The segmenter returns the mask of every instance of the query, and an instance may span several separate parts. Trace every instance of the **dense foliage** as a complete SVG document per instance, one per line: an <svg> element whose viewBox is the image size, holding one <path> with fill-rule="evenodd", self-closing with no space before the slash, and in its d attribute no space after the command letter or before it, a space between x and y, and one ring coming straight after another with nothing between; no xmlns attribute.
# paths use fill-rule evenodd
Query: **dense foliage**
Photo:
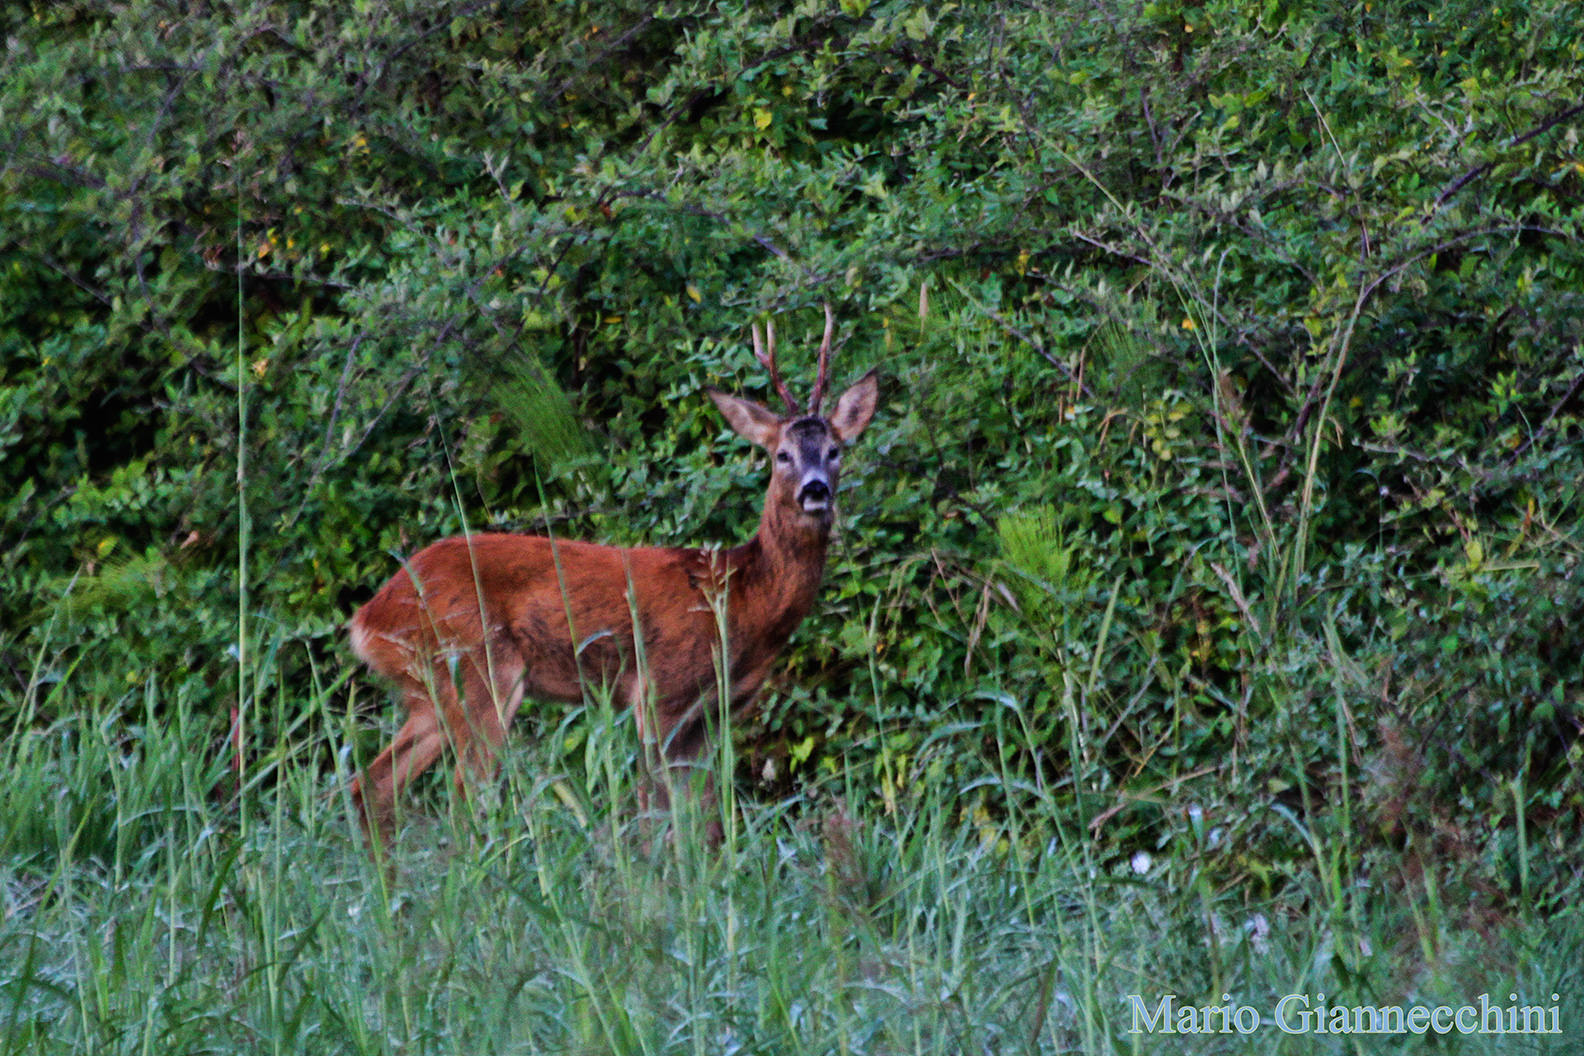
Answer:
<svg viewBox="0 0 1584 1056"><path fill-rule="evenodd" d="M1569 0L1498 6L1470 2L1045 4L494 2L224 4L135 1L8 6L0 100L0 608L1 722L47 722L76 672L112 672L107 710L137 711L151 682L203 700L218 738L238 700L290 701L350 662L339 626L408 551L443 534L490 525L627 542L733 542L752 530L765 471L724 429L701 389L767 390L744 341L749 320L775 313L792 352L832 301L843 324L837 384L879 364L885 405L847 469L841 542L820 605L740 740L743 784L768 796L838 775L893 810L944 784L988 836L1019 797L1059 790L1107 858L1146 849L1205 856L1221 883L1266 890L1298 872L1360 866L1315 859L1313 832L1342 833L1346 856L1375 853L1383 882L1415 888L1432 867L1459 879L1482 912L1577 893L1584 801L1578 781L1584 380L1584 47Z"/></svg>

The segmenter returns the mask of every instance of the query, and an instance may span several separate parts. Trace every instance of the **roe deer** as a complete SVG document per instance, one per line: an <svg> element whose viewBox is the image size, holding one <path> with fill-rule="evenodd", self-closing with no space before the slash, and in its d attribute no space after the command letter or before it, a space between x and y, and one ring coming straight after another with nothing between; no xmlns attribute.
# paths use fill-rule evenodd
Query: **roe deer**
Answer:
<svg viewBox="0 0 1584 1056"><path fill-rule="evenodd" d="M430 766L448 744L456 755L457 790L494 775L496 752L524 696L577 701L588 684L611 686L618 706L636 708L641 743L658 745L668 766L689 767L707 745L707 723L724 635L731 707L740 708L753 698L783 647L815 602L834 518L841 450L865 429L877 406L876 372L871 370L841 395L830 418L822 416L834 319L828 304L816 380L807 408L800 409L776 368L774 324L767 325L768 349L753 325L754 352L786 405L787 415L712 389L708 393L734 431L770 452L772 473L757 532L748 542L724 551L686 547L620 547L518 534L477 534L446 538L418 552L351 618L351 648L372 670L395 683L408 717L392 741L353 783L351 792L371 844L392 836L397 791ZM650 782L662 807L666 805L664 782Z"/></svg>

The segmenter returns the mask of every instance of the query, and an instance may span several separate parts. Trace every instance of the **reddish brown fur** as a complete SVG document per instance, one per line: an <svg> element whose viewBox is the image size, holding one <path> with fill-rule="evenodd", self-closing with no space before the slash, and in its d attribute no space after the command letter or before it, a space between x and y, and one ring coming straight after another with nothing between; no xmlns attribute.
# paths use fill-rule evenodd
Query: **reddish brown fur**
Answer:
<svg viewBox="0 0 1584 1056"><path fill-rule="evenodd" d="M396 684L408 717L394 739L352 786L366 825L388 837L400 787L432 765L448 742L458 754L457 785L493 774L495 753L524 696L576 701L588 685L608 685L622 707L653 701L654 737L671 765L692 763L706 743L704 709L719 701L715 686L721 631L716 612L724 611L732 707L751 700L794 630L813 606L824 569L834 506L809 509L800 501L798 481L826 448L857 436L874 410L875 388L872 372L846 393L831 420L798 428L816 443L772 461L772 479L756 536L726 552L676 547L625 548L523 535L487 534L447 538L422 550L353 616L350 627L353 650L375 671ZM745 400L712 394L736 430L778 454L795 446L781 428L789 422ZM832 498L837 481L834 458L814 467L828 472ZM454 656L462 691L460 699L447 661ZM646 725L647 706L639 709L640 732ZM634 642L633 611L642 634Z"/></svg>

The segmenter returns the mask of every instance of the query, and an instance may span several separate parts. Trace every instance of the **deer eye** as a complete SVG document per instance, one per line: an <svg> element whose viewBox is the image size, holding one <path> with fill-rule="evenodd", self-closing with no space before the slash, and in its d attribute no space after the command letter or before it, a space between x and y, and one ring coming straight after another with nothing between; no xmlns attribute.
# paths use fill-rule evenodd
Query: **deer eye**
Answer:
<svg viewBox="0 0 1584 1056"><path fill-rule="evenodd" d="M778 462L785 463L790 463L792 460L790 453L785 451L779 451L776 456Z"/></svg>
<svg viewBox="0 0 1584 1056"><path fill-rule="evenodd" d="M833 445L829 450L827 455L828 459L833 460L839 459L841 453L841 449Z"/></svg>

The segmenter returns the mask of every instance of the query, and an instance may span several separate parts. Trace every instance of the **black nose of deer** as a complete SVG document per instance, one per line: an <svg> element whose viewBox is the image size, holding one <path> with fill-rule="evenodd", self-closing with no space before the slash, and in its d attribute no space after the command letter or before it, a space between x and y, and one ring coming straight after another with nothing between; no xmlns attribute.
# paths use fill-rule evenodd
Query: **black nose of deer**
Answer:
<svg viewBox="0 0 1584 1056"><path fill-rule="evenodd" d="M828 483L825 479L818 477L813 477L802 484L798 494L798 500L805 510L811 512L825 509L830 503L831 493Z"/></svg>

